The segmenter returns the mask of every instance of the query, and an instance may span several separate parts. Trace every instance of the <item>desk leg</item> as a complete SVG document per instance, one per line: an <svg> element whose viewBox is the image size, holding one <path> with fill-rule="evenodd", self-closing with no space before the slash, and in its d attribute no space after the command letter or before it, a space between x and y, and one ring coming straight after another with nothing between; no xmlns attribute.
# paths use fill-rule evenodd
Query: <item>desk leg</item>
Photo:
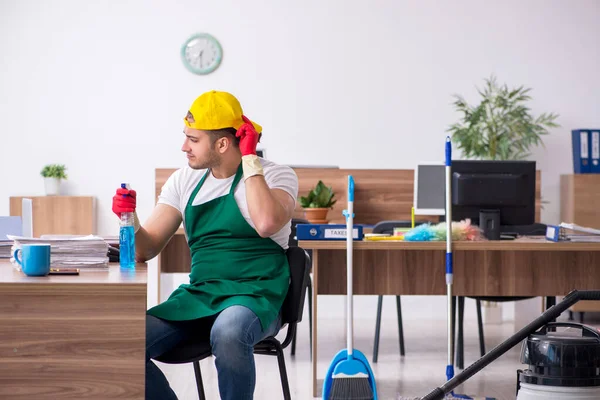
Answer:
<svg viewBox="0 0 600 400"><path fill-rule="evenodd" d="M313 249L312 254L313 287L312 296L313 296L312 303L312 317L313 319L312 328L312 387L313 397L317 397L317 364L318 356L317 358L318 337L317 332L318 320L317 316L318 280L318 250Z"/></svg>

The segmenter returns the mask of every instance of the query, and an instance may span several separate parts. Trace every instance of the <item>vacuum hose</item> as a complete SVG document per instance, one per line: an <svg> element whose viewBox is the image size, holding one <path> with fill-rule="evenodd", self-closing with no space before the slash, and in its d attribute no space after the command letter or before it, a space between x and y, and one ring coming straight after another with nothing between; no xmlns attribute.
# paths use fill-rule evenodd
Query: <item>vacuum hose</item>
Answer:
<svg viewBox="0 0 600 400"><path fill-rule="evenodd" d="M547 310L539 317L490 351L471 365L448 381L442 386L435 389L425 396L420 400L442 400L446 394L452 391L482 369L525 339L530 335L546 324L554 320L570 307L574 304L581 300L600 300L600 291L581 291L573 290L559 303L551 307Z"/></svg>

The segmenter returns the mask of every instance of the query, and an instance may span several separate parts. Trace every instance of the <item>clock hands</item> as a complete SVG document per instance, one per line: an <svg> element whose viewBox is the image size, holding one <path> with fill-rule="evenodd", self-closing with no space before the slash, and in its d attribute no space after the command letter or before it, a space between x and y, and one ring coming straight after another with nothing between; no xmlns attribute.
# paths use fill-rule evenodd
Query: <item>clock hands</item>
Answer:
<svg viewBox="0 0 600 400"><path fill-rule="evenodd" d="M203 51L205 50L201 50L198 56L200 61L199 60L200 66L201 68L202 66L202 59Z"/></svg>

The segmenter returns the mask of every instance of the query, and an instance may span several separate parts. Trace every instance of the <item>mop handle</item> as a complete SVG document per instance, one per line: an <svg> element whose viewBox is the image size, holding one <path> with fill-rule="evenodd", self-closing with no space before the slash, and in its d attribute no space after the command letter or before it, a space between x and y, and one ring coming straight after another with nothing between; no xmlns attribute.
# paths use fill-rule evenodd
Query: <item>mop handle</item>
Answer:
<svg viewBox="0 0 600 400"><path fill-rule="evenodd" d="M452 303L453 266L452 249L452 220L451 197L451 146L450 137L447 137L445 147L445 158L446 198L445 206L446 226L446 282L447 286L448 330L448 365L446 373L448 380L452 378L454 374L453 368L454 356L454 351L451 338L453 336Z"/></svg>
<svg viewBox="0 0 600 400"><path fill-rule="evenodd" d="M353 178L350 174L348 177L348 208L344 213L346 217L346 245L347 251L347 349L348 357L352 356L353 346L353 220L354 182Z"/></svg>
<svg viewBox="0 0 600 400"><path fill-rule="evenodd" d="M446 219L447 246L446 253L447 251L446 260L446 280L447 284L452 284L453 282L452 248L452 217L451 180L451 174L452 176L451 167L452 162L451 159L451 145L450 138L447 136L445 149L446 157L445 167L446 189L445 209Z"/></svg>

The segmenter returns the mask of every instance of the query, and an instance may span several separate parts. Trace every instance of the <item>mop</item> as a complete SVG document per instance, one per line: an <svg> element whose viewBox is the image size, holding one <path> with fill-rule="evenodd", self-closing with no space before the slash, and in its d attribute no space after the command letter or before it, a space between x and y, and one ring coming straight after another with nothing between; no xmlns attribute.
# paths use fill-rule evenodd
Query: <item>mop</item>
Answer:
<svg viewBox="0 0 600 400"><path fill-rule="evenodd" d="M454 322L452 309L453 297L452 293L453 279L452 228L452 179L452 171L451 142L450 137L447 137L445 147L445 173L446 195L445 201L446 231L446 282L447 286L448 334L448 364L446 368L446 376L448 381L454 377L454 351L452 338L454 331ZM460 399L474 399L469 396L451 392L451 398Z"/></svg>
<svg viewBox="0 0 600 400"><path fill-rule="evenodd" d="M454 350L452 341L454 326L452 307L453 266L452 245L452 223L451 190L451 141L447 136L445 146L445 174L446 196L445 200L446 232L446 270L447 300L448 320L447 318L448 340L448 363L446 369L446 377L449 382L454 376ZM450 399L473 399L473 397L451 393ZM401 397L398 400L409 400L409 398Z"/></svg>
<svg viewBox="0 0 600 400"><path fill-rule="evenodd" d="M346 218L347 269L347 349L342 350L337 353L328 369L324 382L323 395L323 400L377 400L376 385L373 373L367 359L363 353L353 348L353 218L354 182L353 177L348 175L348 209L343 213Z"/></svg>

